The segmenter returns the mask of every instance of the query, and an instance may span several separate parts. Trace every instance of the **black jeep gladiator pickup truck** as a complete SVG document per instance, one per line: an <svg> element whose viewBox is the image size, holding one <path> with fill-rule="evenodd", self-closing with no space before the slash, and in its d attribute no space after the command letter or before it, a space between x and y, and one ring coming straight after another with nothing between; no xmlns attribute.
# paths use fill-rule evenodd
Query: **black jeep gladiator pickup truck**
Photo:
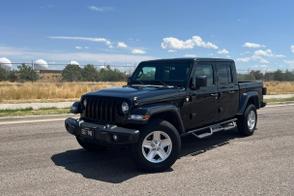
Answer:
<svg viewBox="0 0 294 196"><path fill-rule="evenodd" d="M203 58L180 58L178 59L166 59L146 61L140 63L128 81L127 85L119 88L104 89L83 95L79 102L75 102L71 109L72 113L81 114L79 119L71 118L65 119L65 126L68 132L74 135L81 146L87 150L102 150L106 145L125 144L131 144L136 164L139 168L150 171L161 171L170 167L178 158L181 148L181 137L190 134L202 139L219 131L237 128L242 135L248 136L253 134L257 123L257 109L264 107L263 96L266 92L262 82L238 82L236 70L234 61L229 59Z"/></svg>

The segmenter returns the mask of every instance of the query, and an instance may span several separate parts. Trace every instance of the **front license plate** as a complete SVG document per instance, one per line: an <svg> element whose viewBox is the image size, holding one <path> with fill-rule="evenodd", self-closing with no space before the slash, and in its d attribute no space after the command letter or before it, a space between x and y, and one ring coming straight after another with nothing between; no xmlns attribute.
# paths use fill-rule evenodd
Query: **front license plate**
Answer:
<svg viewBox="0 0 294 196"><path fill-rule="evenodd" d="M82 128L81 131L81 135L88 136L89 137L93 137L94 135L94 131L89 128Z"/></svg>

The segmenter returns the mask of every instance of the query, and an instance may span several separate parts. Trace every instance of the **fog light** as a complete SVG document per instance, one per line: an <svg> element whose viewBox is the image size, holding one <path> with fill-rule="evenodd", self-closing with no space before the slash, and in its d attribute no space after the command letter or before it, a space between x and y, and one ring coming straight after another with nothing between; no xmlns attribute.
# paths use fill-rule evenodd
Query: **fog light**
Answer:
<svg viewBox="0 0 294 196"><path fill-rule="evenodd" d="M129 116L129 119L132 120L140 120L138 121L143 120L144 121L149 119L150 117L150 115L143 115L133 114Z"/></svg>
<svg viewBox="0 0 294 196"><path fill-rule="evenodd" d="M118 140L118 136L116 135L114 135L112 136L114 141L117 141Z"/></svg>

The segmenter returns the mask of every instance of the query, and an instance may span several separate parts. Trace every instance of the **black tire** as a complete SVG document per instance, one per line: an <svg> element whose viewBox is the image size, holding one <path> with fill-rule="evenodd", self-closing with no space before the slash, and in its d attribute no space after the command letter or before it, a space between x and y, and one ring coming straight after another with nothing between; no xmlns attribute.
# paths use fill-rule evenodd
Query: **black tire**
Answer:
<svg viewBox="0 0 294 196"><path fill-rule="evenodd" d="M106 149L106 146L104 146L97 144L87 141L88 140L83 138L77 137L76 138L76 139L80 145L82 147L86 150L91 152L96 151L102 151Z"/></svg>
<svg viewBox="0 0 294 196"><path fill-rule="evenodd" d="M253 134L256 128L257 122L257 114L255 105L251 104L249 104L246 109L243 115L240 117L239 118L237 123L238 127L239 133L244 136L249 136ZM253 112L255 117L255 122L253 127L253 122L251 126L249 126L248 120L251 112Z"/></svg>
<svg viewBox="0 0 294 196"><path fill-rule="evenodd" d="M168 169L174 164L178 157L180 153L181 147L181 141L180 136L177 130L172 124L167 121L163 120L153 120L146 126L139 130L141 131L141 132L139 140L136 144L133 145L133 151L134 159L138 168L144 171L151 172L158 172L163 171ZM153 134L157 131L158 131L164 135L160 135L160 138L165 139L164 134L168 136L171 142L170 146L171 146L171 151L170 149L169 154L166 159L161 161L162 162L155 163L150 161L145 158L146 155L143 154L143 142L145 138L154 137L153 135L148 137L147 136L151 134ZM166 149L169 148L167 146ZM159 156L159 153L158 155L155 156Z"/></svg>

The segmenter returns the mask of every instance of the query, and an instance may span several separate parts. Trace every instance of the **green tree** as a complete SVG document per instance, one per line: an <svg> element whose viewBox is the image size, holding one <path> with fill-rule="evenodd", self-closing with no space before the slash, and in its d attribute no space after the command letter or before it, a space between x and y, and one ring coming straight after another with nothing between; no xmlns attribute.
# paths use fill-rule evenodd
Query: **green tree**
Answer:
<svg viewBox="0 0 294 196"><path fill-rule="evenodd" d="M37 72L30 66L25 64L21 64L23 65L18 66L18 71L19 79L22 81L35 81L39 78Z"/></svg>
<svg viewBox="0 0 294 196"><path fill-rule="evenodd" d="M258 70L256 71L252 70L250 73L250 74L254 80L263 80L264 76L263 77L263 73L260 73L262 72Z"/></svg>
<svg viewBox="0 0 294 196"><path fill-rule="evenodd" d="M291 72L288 70L286 70L284 74L284 80L287 81L293 81L294 80L294 76L293 72Z"/></svg>
<svg viewBox="0 0 294 196"><path fill-rule="evenodd" d="M10 71L8 71L5 69L1 67L0 68L0 81L4 81L7 80L9 72Z"/></svg>
<svg viewBox="0 0 294 196"><path fill-rule="evenodd" d="M82 70L82 77L84 81L97 81L98 79L98 72L96 68L95 69L94 65L91 65L89 64L85 66Z"/></svg>
<svg viewBox="0 0 294 196"><path fill-rule="evenodd" d="M66 66L62 72L62 79L65 81L78 81L82 80L82 71L80 67L79 66L79 65L70 64Z"/></svg>
<svg viewBox="0 0 294 196"><path fill-rule="evenodd" d="M283 81L284 76L282 75L284 75L282 71L280 70L276 70L278 71L273 72L273 79L277 81Z"/></svg>
<svg viewBox="0 0 294 196"><path fill-rule="evenodd" d="M98 73L99 79L101 81L121 81L126 80L127 76L126 74L116 69L111 69L110 66L105 67L107 68L100 69Z"/></svg>
<svg viewBox="0 0 294 196"><path fill-rule="evenodd" d="M10 71L8 75L8 79L10 82L14 82L18 80L18 78L17 71L13 70L11 71Z"/></svg>
<svg viewBox="0 0 294 196"><path fill-rule="evenodd" d="M245 73L247 74L238 74L237 76L239 81L245 81L254 80L253 76L249 74Z"/></svg>

